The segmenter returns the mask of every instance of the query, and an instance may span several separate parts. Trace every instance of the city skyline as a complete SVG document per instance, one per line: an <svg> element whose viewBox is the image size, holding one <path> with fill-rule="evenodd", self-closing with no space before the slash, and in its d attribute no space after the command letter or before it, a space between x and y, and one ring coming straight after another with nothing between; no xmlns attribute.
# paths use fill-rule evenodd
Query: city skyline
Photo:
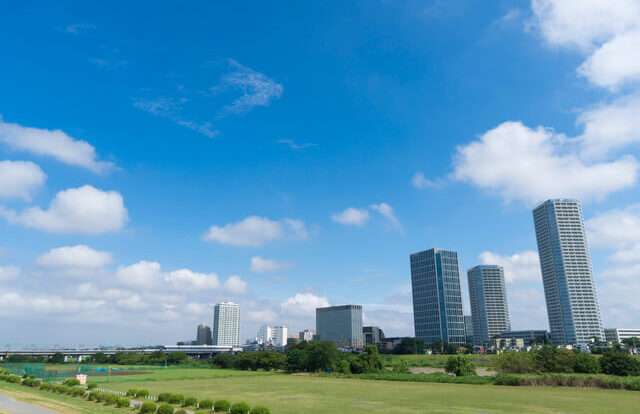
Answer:
<svg viewBox="0 0 640 414"><path fill-rule="evenodd" d="M407 254L436 246L457 252L460 271L487 264L503 266L512 330L549 329L536 238L530 210L545 199L568 198L581 200L603 328L640 326L640 250L639 129L640 93L637 67L618 69L620 58L606 51L635 56L616 41L636 32L636 13L610 6L604 14L592 1L575 4L578 20L553 0L476 2L334 2L239 5L195 0L190 6L152 2L91 4L70 1L63 7L17 3L2 6L0 40L7 63L0 68L0 313L0 329L9 345L160 344L193 337L197 323L208 321L215 303L233 301L242 307L241 341L254 335L262 324L285 324L295 331L314 327L315 308L348 303L362 304L365 326L380 326L389 337L413 336L414 324ZM471 314L466 277L461 280L464 314Z"/></svg>

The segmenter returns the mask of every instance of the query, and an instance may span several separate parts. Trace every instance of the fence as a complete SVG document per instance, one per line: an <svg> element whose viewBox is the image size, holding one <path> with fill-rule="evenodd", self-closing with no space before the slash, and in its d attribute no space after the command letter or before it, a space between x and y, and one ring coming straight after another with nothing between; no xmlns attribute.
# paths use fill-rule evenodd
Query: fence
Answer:
<svg viewBox="0 0 640 414"><path fill-rule="evenodd" d="M26 375L35 377L45 382L60 382L70 378L75 378L77 374L86 374L88 382L104 383L114 381L118 377L123 376L130 372L140 369L142 367L115 367L111 368L105 365L81 364L75 365L69 364L59 365L55 365L40 363L10 363L8 362L1 365L8 373L20 376ZM127 375L127 381L147 381L149 378L135 378L135 376ZM158 369L158 367L154 367L150 369Z"/></svg>

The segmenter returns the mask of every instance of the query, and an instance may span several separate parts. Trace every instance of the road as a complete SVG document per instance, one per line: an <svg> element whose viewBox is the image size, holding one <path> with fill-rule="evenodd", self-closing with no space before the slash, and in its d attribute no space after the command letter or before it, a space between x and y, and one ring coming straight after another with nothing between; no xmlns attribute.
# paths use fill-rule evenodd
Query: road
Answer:
<svg viewBox="0 0 640 414"><path fill-rule="evenodd" d="M7 412L13 414L58 414L57 412L49 410L33 405L17 401L14 399L4 394L0 393L0 412Z"/></svg>

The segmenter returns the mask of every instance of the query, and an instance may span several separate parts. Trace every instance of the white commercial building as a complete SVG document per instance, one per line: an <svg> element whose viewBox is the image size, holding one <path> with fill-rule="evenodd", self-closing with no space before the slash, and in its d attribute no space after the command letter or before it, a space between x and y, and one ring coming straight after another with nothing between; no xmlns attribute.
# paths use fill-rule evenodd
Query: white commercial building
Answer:
<svg viewBox="0 0 640 414"><path fill-rule="evenodd" d="M628 339L634 337L640 339L640 329L615 328L611 328L609 329L605 329L605 335L606 341L616 343L622 343L623 339Z"/></svg>
<svg viewBox="0 0 640 414"><path fill-rule="evenodd" d="M229 346L236 347L240 346L240 305L230 302L223 302L216 305L214 309L213 328L213 345L218 346Z"/></svg>
<svg viewBox="0 0 640 414"><path fill-rule="evenodd" d="M581 206L577 200L556 199L543 202L534 209L533 213L548 316L552 340L554 344L589 344L594 337L604 338L604 331L596 291L589 250L585 231Z"/></svg>
<svg viewBox="0 0 640 414"><path fill-rule="evenodd" d="M284 326L274 326L264 325L258 330L257 337L260 343L274 346L279 347L287 345L287 339L289 335L289 331L288 327Z"/></svg>

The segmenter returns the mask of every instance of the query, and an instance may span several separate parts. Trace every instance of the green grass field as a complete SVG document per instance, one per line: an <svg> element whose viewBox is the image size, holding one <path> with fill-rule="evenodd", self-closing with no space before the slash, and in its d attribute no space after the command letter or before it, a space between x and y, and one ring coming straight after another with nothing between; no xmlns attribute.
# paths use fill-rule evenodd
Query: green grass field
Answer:
<svg viewBox="0 0 640 414"><path fill-rule="evenodd" d="M446 362L450 355L392 355L386 354L382 356L383 363L388 366L393 365L393 362L397 360L403 360L407 361L408 365L414 367L421 367L444 368ZM497 355L469 355L470 360L478 367L490 368Z"/></svg>
<svg viewBox="0 0 640 414"><path fill-rule="evenodd" d="M125 391L130 388L145 388L155 395L161 392L181 393L199 398L227 399L233 402L244 401L252 405L267 405L274 414L301 413L425 413L511 413L516 412L539 413L635 413L640 403L640 394L629 391L548 387L504 387L488 385L471 385L395 382L321 377L313 375L291 375L279 374L246 376L237 371L221 370L205 370L210 376L203 376L199 369L195 371L175 369L170 375L145 382L123 380L110 384L110 388Z"/></svg>

